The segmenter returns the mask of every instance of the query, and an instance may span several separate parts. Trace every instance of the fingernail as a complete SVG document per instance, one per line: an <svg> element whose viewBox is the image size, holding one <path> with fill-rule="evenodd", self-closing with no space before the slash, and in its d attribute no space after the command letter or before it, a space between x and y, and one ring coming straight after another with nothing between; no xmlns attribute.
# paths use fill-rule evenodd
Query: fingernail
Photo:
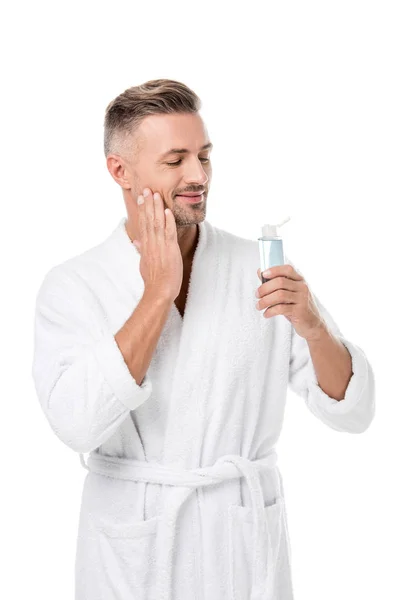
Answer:
<svg viewBox="0 0 400 600"><path fill-rule="evenodd" d="M139 195L137 200L137 204L143 204L144 200L143 196L141 195Z"/></svg>
<svg viewBox="0 0 400 600"><path fill-rule="evenodd" d="M146 197L150 194L150 190L147 188L146 187L143 191L143 196Z"/></svg>
<svg viewBox="0 0 400 600"><path fill-rule="evenodd" d="M159 199L161 198L160 194L157 192L154 193L154 198Z"/></svg>
<svg viewBox="0 0 400 600"><path fill-rule="evenodd" d="M267 270L263 272L263 276L266 277L270 276L271 275L271 271L269 270Z"/></svg>

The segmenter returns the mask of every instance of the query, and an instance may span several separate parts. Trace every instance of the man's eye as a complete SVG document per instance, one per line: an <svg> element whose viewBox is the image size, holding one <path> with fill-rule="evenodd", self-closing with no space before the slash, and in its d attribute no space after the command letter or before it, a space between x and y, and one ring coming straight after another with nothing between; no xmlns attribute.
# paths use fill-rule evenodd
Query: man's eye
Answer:
<svg viewBox="0 0 400 600"><path fill-rule="evenodd" d="M175 162L169 163L168 162L166 163L168 166L172 166L180 164L182 161L182 159L179 159L181 160ZM209 162L209 159L207 158L200 158L200 160L207 162Z"/></svg>

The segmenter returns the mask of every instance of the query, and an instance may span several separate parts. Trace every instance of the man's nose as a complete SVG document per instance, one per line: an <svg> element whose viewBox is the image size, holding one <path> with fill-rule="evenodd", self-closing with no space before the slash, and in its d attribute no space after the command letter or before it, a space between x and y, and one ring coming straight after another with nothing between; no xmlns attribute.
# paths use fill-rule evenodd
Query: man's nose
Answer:
<svg viewBox="0 0 400 600"><path fill-rule="evenodd" d="M187 182L195 182L199 185L205 185L208 180L208 176L204 169L204 165L198 159L194 159L187 162L187 169L185 173L185 178Z"/></svg>

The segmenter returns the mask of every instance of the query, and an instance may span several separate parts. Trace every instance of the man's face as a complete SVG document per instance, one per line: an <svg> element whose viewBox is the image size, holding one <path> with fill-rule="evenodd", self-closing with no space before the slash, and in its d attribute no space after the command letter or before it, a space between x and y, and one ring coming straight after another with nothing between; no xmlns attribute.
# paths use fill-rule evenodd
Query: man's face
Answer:
<svg viewBox="0 0 400 600"><path fill-rule="evenodd" d="M136 221L137 196L142 193L144 187L150 187L153 193L158 190L164 202L164 208L169 207L173 212L177 227L192 225L204 221L208 191L212 173L210 156L211 152L210 143L205 126L199 114L175 113L166 115L150 115L143 120L137 132L140 143L140 151L126 166L125 174L124 197L128 211ZM203 193L200 203L194 204L181 197L186 192L194 192ZM170 152L171 149L186 149L186 152Z"/></svg>

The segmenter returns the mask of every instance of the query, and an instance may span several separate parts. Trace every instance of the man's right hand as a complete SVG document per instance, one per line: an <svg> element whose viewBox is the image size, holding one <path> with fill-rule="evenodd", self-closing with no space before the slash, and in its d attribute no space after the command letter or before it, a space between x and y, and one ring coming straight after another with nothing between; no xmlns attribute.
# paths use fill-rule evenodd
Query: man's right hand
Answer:
<svg viewBox="0 0 400 600"><path fill-rule="evenodd" d="M148 196L140 195L137 200L144 199L144 203L138 204L138 216L140 240L133 241L141 256L140 265L140 272L145 285L145 291L150 291L174 301L180 292L183 276L183 261L177 238L177 230L174 215L168 207L165 213L162 197L157 191L153 194L151 188L144 188L143 193L148 189Z"/></svg>

